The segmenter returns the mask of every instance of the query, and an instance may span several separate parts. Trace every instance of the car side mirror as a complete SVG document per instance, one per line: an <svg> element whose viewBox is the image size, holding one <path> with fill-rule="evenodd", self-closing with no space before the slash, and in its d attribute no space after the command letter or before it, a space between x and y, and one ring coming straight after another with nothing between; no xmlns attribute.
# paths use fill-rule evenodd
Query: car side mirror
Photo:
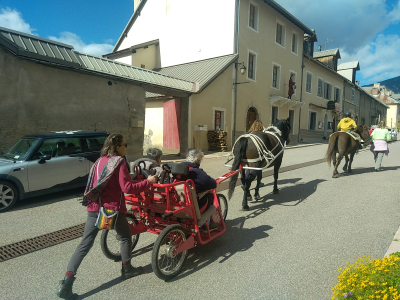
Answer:
<svg viewBox="0 0 400 300"><path fill-rule="evenodd" d="M46 160L50 160L51 158L51 156L49 155L45 155L41 156L38 162L40 164L44 164Z"/></svg>

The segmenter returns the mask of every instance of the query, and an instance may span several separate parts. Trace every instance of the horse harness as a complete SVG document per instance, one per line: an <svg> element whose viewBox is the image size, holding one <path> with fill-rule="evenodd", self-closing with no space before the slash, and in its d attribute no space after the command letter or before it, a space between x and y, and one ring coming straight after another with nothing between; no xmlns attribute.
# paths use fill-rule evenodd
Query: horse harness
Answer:
<svg viewBox="0 0 400 300"><path fill-rule="evenodd" d="M244 167L242 168L248 169L252 169L261 170L267 168L284 150L286 146L286 142L282 145L281 137L282 133L277 127L273 126L269 126L268 128L264 128L263 132L267 134L271 135L277 138L278 142L272 150L269 150L261 138L256 135L252 132L247 134L241 135L235 142L232 148L232 151L228 157L227 163L233 159L229 159L230 156L234 156L233 151L234 148L239 139L243 137L250 138L256 146L258 153L259 157L254 159L242 159L242 162L252 163L264 160L265 159L267 163L266 167L260 168ZM277 145L281 145L282 149L276 156L272 152L279 146ZM225 166L229 166L226 163Z"/></svg>

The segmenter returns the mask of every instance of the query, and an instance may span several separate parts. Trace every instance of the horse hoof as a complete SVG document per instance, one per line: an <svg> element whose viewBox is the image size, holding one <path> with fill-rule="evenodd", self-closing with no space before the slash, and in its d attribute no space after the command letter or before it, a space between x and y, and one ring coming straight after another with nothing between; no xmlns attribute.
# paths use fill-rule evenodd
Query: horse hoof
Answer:
<svg viewBox="0 0 400 300"><path fill-rule="evenodd" d="M247 196L247 201L249 202L253 201L253 199L251 195L249 196Z"/></svg>
<svg viewBox="0 0 400 300"><path fill-rule="evenodd" d="M261 198L259 194L255 195L254 196L255 201L256 200L260 200Z"/></svg>
<svg viewBox="0 0 400 300"><path fill-rule="evenodd" d="M279 194L279 189L275 189L277 190L273 190L273 194Z"/></svg>
<svg viewBox="0 0 400 300"><path fill-rule="evenodd" d="M353 173L351 169L350 169L346 172L349 173Z"/></svg>
<svg viewBox="0 0 400 300"><path fill-rule="evenodd" d="M242 211L249 211L249 207L250 206L246 205L242 207Z"/></svg>
<svg viewBox="0 0 400 300"><path fill-rule="evenodd" d="M339 175L335 174L331 177L334 178L338 178L338 176Z"/></svg>
<svg viewBox="0 0 400 300"><path fill-rule="evenodd" d="M343 171L346 172L347 170L347 168L343 168Z"/></svg>

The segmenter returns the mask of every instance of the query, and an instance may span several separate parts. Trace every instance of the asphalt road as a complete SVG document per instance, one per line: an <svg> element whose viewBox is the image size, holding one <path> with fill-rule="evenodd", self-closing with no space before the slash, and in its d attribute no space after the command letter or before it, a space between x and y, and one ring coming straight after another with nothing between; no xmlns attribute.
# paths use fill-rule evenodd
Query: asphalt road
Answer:
<svg viewBox="0 0 400 300"><path fill-rule="evenodd" d="M157 236L150 234L141 234L132 263L145 267L145 274L122 282L119 278L120 264L106 259L101 251L98 237L93 248L81 265L74 286L74 291L81 295L80 299L108 299L112 298L151 299L330 299L331 291L337 280L337 269L362 256L383 257L400 225L398 173L400 166L400 142L390 144L391 153L383 158L383 172L373 172L373 155L367 150L355 156L352 175L343 174L337 179L331 178L333 169L324 164L318 164L282 173L279 178L280 195L272 194L272 176L262 179L267 186L260 189L261 201L250 203L251 210L247 212L240 211L241 206L242 190L238 187L229 204L226 233L209 244L192 249L181 274L169 282L162 281L154 275L150 264L152 245ZM0 263L0 299L56 299L54 293L58 280L62 279L68 261L80 240L77 239ZM43 197L24 202L11 211L0 215L0 246L81 223L86 219L85 210L77 201L80 190ZM323 158L327 145L286 150L282 166ZM204 160L202 167L212 175L218 176L227 170L221 165L225 158Z"/></svg>

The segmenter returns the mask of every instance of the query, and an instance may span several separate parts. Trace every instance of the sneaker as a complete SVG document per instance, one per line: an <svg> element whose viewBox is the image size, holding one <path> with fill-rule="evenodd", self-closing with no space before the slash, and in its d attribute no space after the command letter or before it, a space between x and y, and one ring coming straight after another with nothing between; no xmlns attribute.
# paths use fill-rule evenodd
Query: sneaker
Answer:
<svg viewBox="0 0 400 300"><path fill-rule="evenodd" d="M209 227L210 232L214 230L218 229L219 225L214 223L210 222ZM202 230L200 231L207 233L207 228L205 224L200 228Z"/></svg>

